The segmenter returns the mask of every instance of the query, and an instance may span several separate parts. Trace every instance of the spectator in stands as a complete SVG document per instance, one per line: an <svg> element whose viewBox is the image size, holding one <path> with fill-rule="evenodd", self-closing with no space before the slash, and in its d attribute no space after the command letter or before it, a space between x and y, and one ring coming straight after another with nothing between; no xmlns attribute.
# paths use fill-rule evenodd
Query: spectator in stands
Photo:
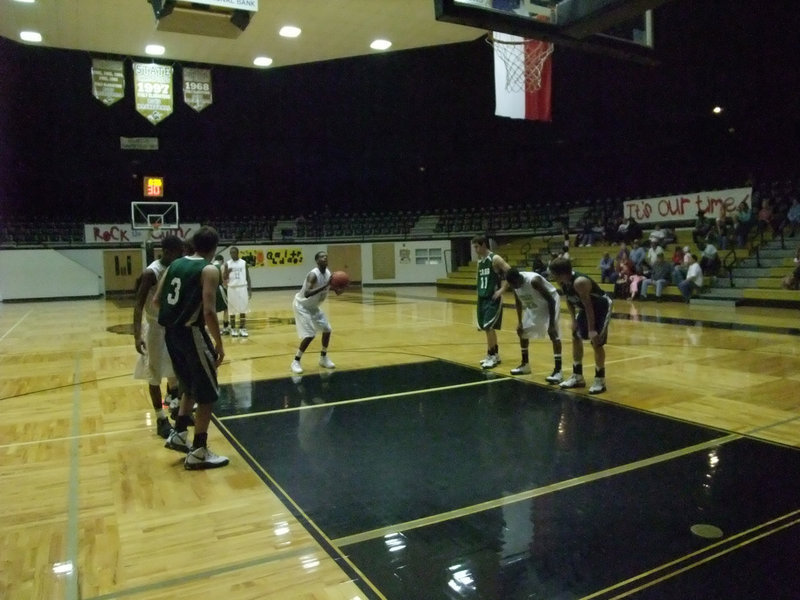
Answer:
<svg viewBox="0 0 800 600"><path fill-rule="evenodd" d="M686 278L678 284L681 293L685 301L689 302L695 289L700 289L703 284L703 274L700 266L694 254L688 253L688 258L687 262L688 266Z"/></svg>
<svg viewBox="0 0 800 600"><path fill-rule="evenodd" d="M674 285L678 285L685 280L688 272L689 248L687 245L680 250L680 255L681 259L679 263L675 261L679 253L677 246L676 251L673 257L673 262L672 281Z"/></svg>
<svg viewBox="0 0 800 600"><path fill-rule="evenodd" d="M601 277L601 283L615 283L617 276L614 266L614 262L607 251L600 261L599 266Z"/></svg>
<svg viewBox="0 0 800 600"><path fill-rule="evenodd" d="M738 247L743 248L746 246L750 230L753 224L753 217L749 206L746 201L742 201L738 206L735 218L736 224L735 229Z"/></svg>
<svg viewBox="0 0 800 600"><path fill-rule="evenodd" d="M643 232L642 226L632 217L628 218L628 223L626 231L625 236L626 241L630 241L637 240L641 239Z"/></svg>
<svg viewBox="0 0 800 600"><path fill-rule="evenodd" d="M640 284L641 284L649 273L649 266L643 262L639 265L634 267L635 271L629 277L629 300L633 300L638 296ZM645 267L647 267L647 272L645 272Z"/></svg>
<svg viewBox="0 0 800 600"><path fill-rule="evenodd" d="M645 259L646 264L651 266L656 262L656 258L659 253L663 255L664 251L662 247L658 245L656 241L651 238L650 243L650 247L647 251Z"/></svg>
<svg viewBox="0 0 800 600"><path fill-rule="evenodd" d="M763 198L762 205L757 215L757 225L759 234L765 234L769 228L770 230L773 217L773 213L771 204L769 198Z"/></svg>
<svg viewBox="0 0 800 600"><path fill-rule="evenodd" d="M673 268L677 267L684 264L684 251L680 245L676 245L672 256L672 260Z"/></svg>
<svg viewBox="0 0 800 600"><path fill-rule="evenodd" d="M649 238L651 245L656 244L654 245L663 247L665 243L666 232L662 229L660 224L656 224L654 230L650 233Z"/></svg>
<svg viewBox="0 0 800 600"><path fill-rule="evenodd" d="M705 211L701 210L698 210L694 226L692 232L692 237L695 244L699 246L706 241L706 237L711 229L711 221L705 217Z"/></svg>
<svg viewBox="0 0 800 600"><path fill-rule="evenodd" d="M630 252L629 259L633 262L634 268L634 272L640 268L646 257L646 253L645 248L641 247L638 239L634 239L632 242L632 248Z"/></svg>
<svg viewBox="0 0 800 600"><path fill-rule="evenodd" d="M588 218L584 218L581 222L581 230L577 235L576 233L575 245L581 247L592 246L592 229L590 220Z"/></svg>
<svg viewBox="0 0 800 600"><path fill-rule="evenodd" d="M717 244L721 250L726 250L727 249L729 238L731 234L731 224L729 219L725 216L721 214L714 222L713 228L707 237L708 241Z"/></svg>
<svg viewBox="0 0 800 600"><path fill-rule="evenodd" d="M618 252L615 257L615 264L618 269L620 263L624 260L629 259L629 251L626 244L623 240L620 244L620 247Z"/></svg>
<svg viewBox="0 0 800 600"><path fill-rule="evenodd" d="M713 277L717 275L721 266L721 262L716 248L712 243L707 243L702 246L702 252L700 260L700 266L702 271L705 276Z"/></svg>
<svg viewBox="0 0 800 600"><path fill-rule="evenodd" d="M603 223L598 219L592 227L592 243L602 242L606 240L606 231Z"/></svg>
<svg viewBox="0 0 800 600"><path fill-rule="evenodd" d="M664 287L670 284L673 265L664 259L664 253L662 248L658 248L657 255L655 261L652 265L650 275L642 282L641 291L641 299L647 299L647 292L650 285L655 285L656 302L661 302Z"/></svg>
<svg viewBox="0 0 800 600"><path fill-rule="evenodd" d="M616 278L614 282L614 295L618 298L626 298L630 293L630 279L636 272L633 262L627 257L626 257L617 264L616 273Z"/></svg>
<svg viewBox="0 0 800 600"><path fill-rule="evenodd" d="M793 197L792 200L791 205L787 213L786 218L782 227L790 226L791 230L788 237L793 237L800 226L800 202L797 197Z"/></svg>
<svg viewBox="0 0 800 600"><path fill-rule="evenodd" d="M665 235L662 246L666 250L667 245L672 244L677 242L677 236L674 229L666 228L666 226L663 230Z"/></svg>

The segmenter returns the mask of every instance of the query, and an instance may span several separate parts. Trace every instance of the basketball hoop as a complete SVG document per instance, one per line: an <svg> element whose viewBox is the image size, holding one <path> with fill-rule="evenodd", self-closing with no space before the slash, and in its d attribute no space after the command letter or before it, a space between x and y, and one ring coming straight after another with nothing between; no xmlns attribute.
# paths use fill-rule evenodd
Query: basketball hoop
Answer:
<svg viewBox="0 0 800 600"><path fill-rule="evenodd" d="M534 91L541 89L542 84L542 74L545 63L553 52L554 48L553 44L537 40L516 38L509 40L498 39L494 33L489 32L485 41L495 49L496 53L504 62L506 70L506 88L507 92Z"/></svg>

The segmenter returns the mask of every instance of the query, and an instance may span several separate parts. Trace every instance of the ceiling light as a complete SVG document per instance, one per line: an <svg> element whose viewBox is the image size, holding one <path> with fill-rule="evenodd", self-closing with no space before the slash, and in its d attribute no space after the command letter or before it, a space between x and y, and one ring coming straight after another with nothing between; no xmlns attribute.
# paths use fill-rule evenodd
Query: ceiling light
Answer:
<svg viewBox="0 0 800 600"><path fill-rule="evenodd" d="M371 48L377 50L385 50L389 48L392 44L390 41L382 39L375 39L370 45Z"/></svg>
<svg viewBox="0 0 800 600"><path fill-rule="evenodd" d="M154 44L148 44L145 49L146 54L156 56L162 56L165 52L165 47L160 45Z"/></svg>
<svg viewBox="0 0 800 600"><path fill-rule="evenodd" d="M33 3L36 1L34 0L15 0L16 2L23 3Z"/></svg>
<svg viewBox="0 0 800 600"><path fill-rule="evenodd" d="M264 56L260 56L253 59L253 64L260 67L265 67L269 66L273 63L273 59Z"/></svg>
<svg viewBox="0 0 800 600"><path fill-rule="evenodd" d="M301 33L301 29L297 27L293 26L284 26L279 30L279 34L283 37L293 38L298 37Z"/></svg>
<svg viewBox="0 0 800 600"><path fill-rule="evenodd" d="M718 114L722 113L723 112L723 108L719 106L715 106L712 110L713 113Z"/></svg>
<svg viewBox="0 0 800 600"><path fill-rule="evenodd" d="M42 36L40 33L32 31L20 31L20 37L23 41L32 42L42 42Z"/></svg>

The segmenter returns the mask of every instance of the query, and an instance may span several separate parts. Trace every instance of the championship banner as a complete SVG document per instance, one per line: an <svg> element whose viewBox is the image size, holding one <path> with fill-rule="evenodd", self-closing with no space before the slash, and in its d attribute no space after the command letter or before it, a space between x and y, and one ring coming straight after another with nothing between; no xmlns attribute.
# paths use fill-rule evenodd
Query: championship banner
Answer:
<svg viewBox="0 0 800 600"><path fill-rule="evenodd" d="M625 219L632 217L639 223L660 223L674 221L686 221L696 219L698 211L703 211L707 219L714 219L724 214L731 216L737 212L737 208L741 202L751 203L752 187L713 191L708 191L691 194L625 201L623 205L623 214Z"/></svg>
<svg viewBox="0 0 800 600"><path fill-rule="evenodd" d="M124 97L125 88L124 65L122 61L118 61L98 59L93 59L91 71L92 85L92 95L108 107Z"/></svg>
<svg viewBox="0 0 800 600"><path fill-rule="evenodd" d="M183 90L184 102L198 113L212 104L211 72L209 69L183 68Z"/></svg>
<svg viewBox="0 0 800 600"><path fill-rule="evenodd" d="M173 111L172 67L150 63L133 63L136 110L153 124L157 124L170 115Z"/></svg>

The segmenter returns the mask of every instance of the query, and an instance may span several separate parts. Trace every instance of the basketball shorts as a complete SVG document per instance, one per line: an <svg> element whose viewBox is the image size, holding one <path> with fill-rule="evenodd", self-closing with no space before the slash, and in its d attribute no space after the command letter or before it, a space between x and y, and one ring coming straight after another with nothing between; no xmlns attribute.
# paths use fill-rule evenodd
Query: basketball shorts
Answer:
<svg viewBox="0 0 800 600"><path fill-rule="evenodd" d="M520 337L526 339L540 339L549 338L548 331L548 327L550 322L549 307L545 304L523 309L522 314L522 333ZM558 338L560 339L561 335L560 326L560 302L555 302L555 311L554 316Z"/></svg>
<svg viewBox="0 0 800 600"><path fill-rule="evenodd" d="M209 404L215 402L219 395L219 389L217 381L216 356L212 343L204 328L198 327L167 327L165 331L165 338L170 357L182 390L186 392L192 400L199 404Z"/></svg>
<svg viewBox="0 0 800 600"><path fill-rule="evenodd" d="M296 327L299 339L303 339L311 337L315 337L318 332L325 333L333 331L324 312L318 308L309 309L303 306L295 299L293 306L294 310Z"/></svg>
<svg viewBox="0 0 800 600"><path fill-rule="evenodd" d="M172 364L166 345L164 328L156 322L145 320L142 325L146 349L146 355L140 355L134 373L134 378L147 380L149 385L159 386L164 378L174 379L175 375Z"/></svg>
<svg viewBox="0 0 800 600"><path fill-rule="evenodd" d="M600 345L605 345L607 341L608 329L611 317L611 312L612 300L607 295L600 298L593 298L592 302L595 314L595 325L597 329ZM576 314L576 318L578 329L577 333L579 338L585 340L589 340L588 329L588 323L586 314L584 310L580 309Z"/></svg>
<svg viewBox="0 0 800 600"><path fill-rule="evenodd" d="M227 298L229 314L243 314L249 312L249 296L247 286L227 287Z"/></svg>
<svg viewBox="0 0 800 600"><path fill-rule="evenodd" d="M502 298L494 300L490 297L478 297L477 310L477 321L479 329L484 330L500 330L502 323Z"/></svg>

